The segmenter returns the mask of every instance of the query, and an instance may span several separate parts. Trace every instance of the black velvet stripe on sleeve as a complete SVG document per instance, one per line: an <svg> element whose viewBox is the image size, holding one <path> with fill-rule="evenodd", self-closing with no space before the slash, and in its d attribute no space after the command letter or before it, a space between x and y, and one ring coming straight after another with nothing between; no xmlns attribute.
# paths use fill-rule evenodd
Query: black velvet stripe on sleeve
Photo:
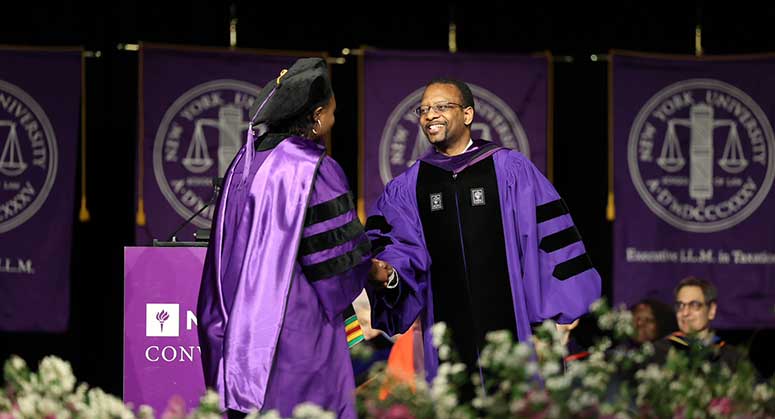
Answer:
<svg viewBox="0 0 775 419"><path fill-rule="evenodd" d="M375 255L382 252L387 246L393 244L393 241L389 237L383 236L379 238L371 241L372 253Z"/></svg>
<svg viewBox="0 0 775 419"><path fill-rule="evenodd" d="M340 227L304 238L301 241L299 251L302 256L326 250L345 243L358 237L364 231L359 219L355 218L354 220Z"/></svg>
<svg viewBox="0 0 775 419"><path fill-rule="evenodd" d="M572 226L552 234L548 235L541 239L539 246L539 248L545 252L549 253L580 241L582 240L580 234L575 226Z"/></svg>
<svg viewBox="0 0 775 419"><path fill-rule="evenodd" d="M354 267L360 263L364 256L370 253L371 247L371 243L367 240L365 240L351 251L342 255L317 264L304 266L303 270L309 281L313 282L331 277L342 273Z"/></svg>
<svg viewBox="0 0 775 419"><path fill-rule="evenodd" d="M389 224L384 216L372 216L367 218L365 227L366 231L378 229L382 233L389 233L394 228Z"/></svg>
<svg viewBox="0 0 775 419"><path fill-rule="evenodd" d="M536 213L537 223L541 223L547 221L565 214L569 213L569 210L565 203L562 199L559 199L540 205L536 207Z"/></svg>
<svg viewBox="0 0 775 419"><path fill-rule="evenodd" d="M308 208L305 220L305 227L333 218L346 213L354 209L354 202L351 192L348 192L333 199L321 203Z"/></svg>
<svg viewBox="0 0 775 419"><path fill-rule="evenodd" d="M559 280L564 280L583 272L593 267L591 260L588 255L585 253L557 265L553 271L553 276Z"/></svg>

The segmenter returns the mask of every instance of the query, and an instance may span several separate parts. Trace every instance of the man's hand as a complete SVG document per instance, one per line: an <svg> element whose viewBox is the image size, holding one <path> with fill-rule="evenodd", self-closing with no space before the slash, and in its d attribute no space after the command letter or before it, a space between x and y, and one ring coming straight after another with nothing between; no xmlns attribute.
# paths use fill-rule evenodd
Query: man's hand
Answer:
<svg viewBox="0 0 775 419"><path fill-rule="evenodd" d="M380 283L382 286L386 286L390 275L395 269L387 263L378 259L372 258L372 266L369 273L369 280Z"/></svg>
<svg viewBox="0 0 775 419"><path fill-rule="evenodd" d="M364 289L359 296L354 300L352 305L353 307L362 331L364 335L365 340L370 340L380 335L380 331L371 327L371 312L369 299Z"/></svg>
<svg viewBox="0 0 775 419"><path fill-rule="evenodd" d="M565 345L568 343L571 331L577 327L579 323L579 319L575 319L572 323L568 324L560 324L555 322L555 327L559 334L559 344ZM540 362L542 359L542 355L547 348L547 343L541 340L535 335L533 335L532 340L537 354Z"/></svg>
<svg viewBox="0 0 775 419"><path fill-rule="evenodd" d="M570 332L577 327L579 323L579 319L575 319L572 323L568 324L562 324L556 323L556 327L561 336L560 340L561 344L566 345L569 339Z"/></svg>

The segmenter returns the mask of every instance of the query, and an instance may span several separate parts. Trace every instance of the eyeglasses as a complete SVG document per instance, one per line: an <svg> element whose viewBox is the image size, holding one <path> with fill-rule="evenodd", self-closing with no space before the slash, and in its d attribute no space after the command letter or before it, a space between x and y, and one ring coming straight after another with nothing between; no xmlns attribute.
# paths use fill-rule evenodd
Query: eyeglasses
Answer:
<svg viewBox="0 0 775 419"><path fill-rule="evenodd" d="M455 107L465 108L464 106L459 104L447 102L448 103L438 103L430 106L426 105L424 106L420 106L415 109L415 114L420 117L428 113L432 109L437 113L443 113Z"/></svg>
<svg viewBox="0 0 775 419"><path fill-rule="evenodd" d="M694 300L687 303L682 302L677 300L674 304L675 311L678 312L682 311L686 306L692 311L698 311L704 307L706 303Z"/></svg>

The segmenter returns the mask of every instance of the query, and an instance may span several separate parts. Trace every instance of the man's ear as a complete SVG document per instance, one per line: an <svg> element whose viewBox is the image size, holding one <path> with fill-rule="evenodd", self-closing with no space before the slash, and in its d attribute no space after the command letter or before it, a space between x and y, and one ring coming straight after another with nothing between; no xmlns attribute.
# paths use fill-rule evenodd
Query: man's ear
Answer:
<svg viewBox="0 0 775 419"><path fill-rule="evenodd" d="M464 115L464 125L469 126L471 125L474 118L475 111L472 107L468 107L463 109Z"/></svg>
<svg viewBox="0 0 775 419"><path fill-rule="evenodd" d="M713 302L711 302L709 306L708 317L709 320L713 320L714 319L716 315L717 305L715 301Z"/></svg>

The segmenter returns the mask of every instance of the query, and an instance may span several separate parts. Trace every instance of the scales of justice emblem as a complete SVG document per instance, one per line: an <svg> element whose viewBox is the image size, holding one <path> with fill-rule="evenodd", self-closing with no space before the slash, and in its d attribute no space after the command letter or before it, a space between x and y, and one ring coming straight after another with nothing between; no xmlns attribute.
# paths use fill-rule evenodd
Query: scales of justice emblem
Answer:
<svg viewBox="0 0 775 419"><path fill-rule="evenodd" d="M772 151L774 138L772 128L762 109L745 93L732 85L713 79L693 79L676 83L657 93L640 110L630 130L628 145L628 165L632 181L644 202L659 217L679 229L692 232L716 232L732 227L750 216L767 196L773 180L775 166Z"/></svg>
<svg viewBox="0 0 775 419"><path fill-rule="evenodd" d="M255 100L255 96L259 89L256 85L235 80L216 80L193 87L182 95L168 108L158 128L154 143L153 156L154 173L161 192L181 218L187 219L209 202L213 192L213 178L224 176L234 157L243 145L249 123L249 111ZM213 204L191 221L199 228L210 228L215 207Z"/></svg>
<svg viewBox="0 0 775 419"><path fill-rule="evenodd" d="M205 127L215 128L218 133L217 157L218 161L217 172L219 177L223 177L232 159L242 145L242 134L248 127L248 121L243 121L241 108L231 105L226 105L219 108L217 119L207 118L196 119L193 134L185 156L182 160L182 165L192 173L199 174L207 172L212 166L214 162L208 151L208 143L205 134Z"/></svg>
<svg viewBox="0 0 775 419"><path fill-rule="evenodd" d="M58 166L57 143L52 125L42 107L28 94L16 85L0 80L0 234L9 231L23 224L35 214L45 202L55 181Z"/></svg>
<svg viewBox="0 0 775 419"><path fill-rule="evenodd" d="M421 87L409 94L391 112L383 129L379 145L379 167L381 179L384 185L411 166L430 148L430 144L419 126L418 118L414 111L420 103L425 88ZM504 100L488 90L472 83L468 83L474 97L475 107L475 118L471 126L472 138L483 139L519 151L530 159L530 148L527 136L517 116Z"/></svg>
<svg viewBox="0 0 775 419"><path fill-rule="evenodd" d="M5 140L5 144L0 155L0 173L10 177L14 177L19 175L25 171L28 165L22 155L17 133L16 130L16 122L9 120L0 120L0 130L4 127L8 127L8 134Z"/></svg>

